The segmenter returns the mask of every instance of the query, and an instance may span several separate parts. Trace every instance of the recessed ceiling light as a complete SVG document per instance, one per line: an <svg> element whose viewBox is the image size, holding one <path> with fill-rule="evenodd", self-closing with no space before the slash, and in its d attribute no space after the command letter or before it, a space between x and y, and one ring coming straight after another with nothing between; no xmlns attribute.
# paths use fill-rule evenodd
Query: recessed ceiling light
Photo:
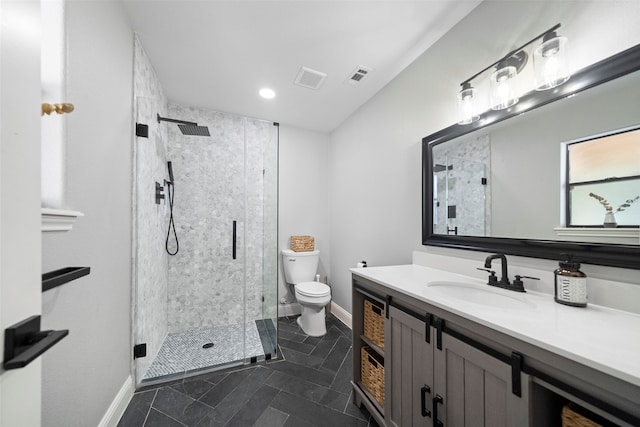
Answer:
<svg viewBox="0 0 640 427"><path fill-rule="evenodd" d="M272 89L266 88L261 88L259 92L260 96L266 99L270 99L274 98L276 94L275 93Z"/></svg>

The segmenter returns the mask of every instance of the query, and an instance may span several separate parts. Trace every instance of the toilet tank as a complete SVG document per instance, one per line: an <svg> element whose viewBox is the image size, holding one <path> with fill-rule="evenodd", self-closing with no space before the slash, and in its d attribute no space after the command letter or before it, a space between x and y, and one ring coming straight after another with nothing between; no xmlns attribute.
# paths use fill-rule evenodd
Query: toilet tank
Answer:
<svg viewBox="0 0 640 427"><path fill-rule="evenodd" d="M283 267L286 282L292 284L297 284L314 280L316 273L319 260L319 251L297 252L290 250L282 250L283 260Z"/></svg>

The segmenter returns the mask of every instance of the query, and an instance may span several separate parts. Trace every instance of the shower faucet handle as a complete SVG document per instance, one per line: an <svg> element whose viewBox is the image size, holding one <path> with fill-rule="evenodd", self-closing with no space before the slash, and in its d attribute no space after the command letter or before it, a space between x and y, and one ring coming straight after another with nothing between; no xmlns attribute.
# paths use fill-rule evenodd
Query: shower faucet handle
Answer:
<svg viewBox="0 0 640 427"><path fill-rule="evenodd" d="M165 199L164 188L159 182L155 182L155 203L160 205L160 201Z"/></svg>

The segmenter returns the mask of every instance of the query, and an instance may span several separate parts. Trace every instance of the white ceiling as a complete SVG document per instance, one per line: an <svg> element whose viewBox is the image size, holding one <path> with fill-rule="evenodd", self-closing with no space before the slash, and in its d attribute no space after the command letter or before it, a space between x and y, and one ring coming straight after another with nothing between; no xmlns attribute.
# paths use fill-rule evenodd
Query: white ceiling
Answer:
<svg viewBox="0 0 640 427"><path fill-rule="evenodd" d="M170 100L178 104L238 114L322 132L331 132L482 1L480 0L366 1L362 0L338 1L319 0L257 1L123 0L125 10ZM318 91L294 85L294 80L301 66L327 73L327 77ZM343 83L359 64L374 69L356 88ZM268 101L259 97L258 92L261 87L269 87L276 91L276 98Z"/></svg>

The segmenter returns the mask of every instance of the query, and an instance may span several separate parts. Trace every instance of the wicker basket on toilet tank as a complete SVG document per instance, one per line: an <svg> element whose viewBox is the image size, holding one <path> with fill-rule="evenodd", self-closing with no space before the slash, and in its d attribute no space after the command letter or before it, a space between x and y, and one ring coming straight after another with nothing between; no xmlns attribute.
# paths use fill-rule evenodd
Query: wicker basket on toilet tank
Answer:
<svg viewBox="0 0 640 427"><path fill-rule="evenodd" d="M290 241L290 249L296 252L305 252L314 251L315 246L314 245L314 236L291 236Z"/></svg>

